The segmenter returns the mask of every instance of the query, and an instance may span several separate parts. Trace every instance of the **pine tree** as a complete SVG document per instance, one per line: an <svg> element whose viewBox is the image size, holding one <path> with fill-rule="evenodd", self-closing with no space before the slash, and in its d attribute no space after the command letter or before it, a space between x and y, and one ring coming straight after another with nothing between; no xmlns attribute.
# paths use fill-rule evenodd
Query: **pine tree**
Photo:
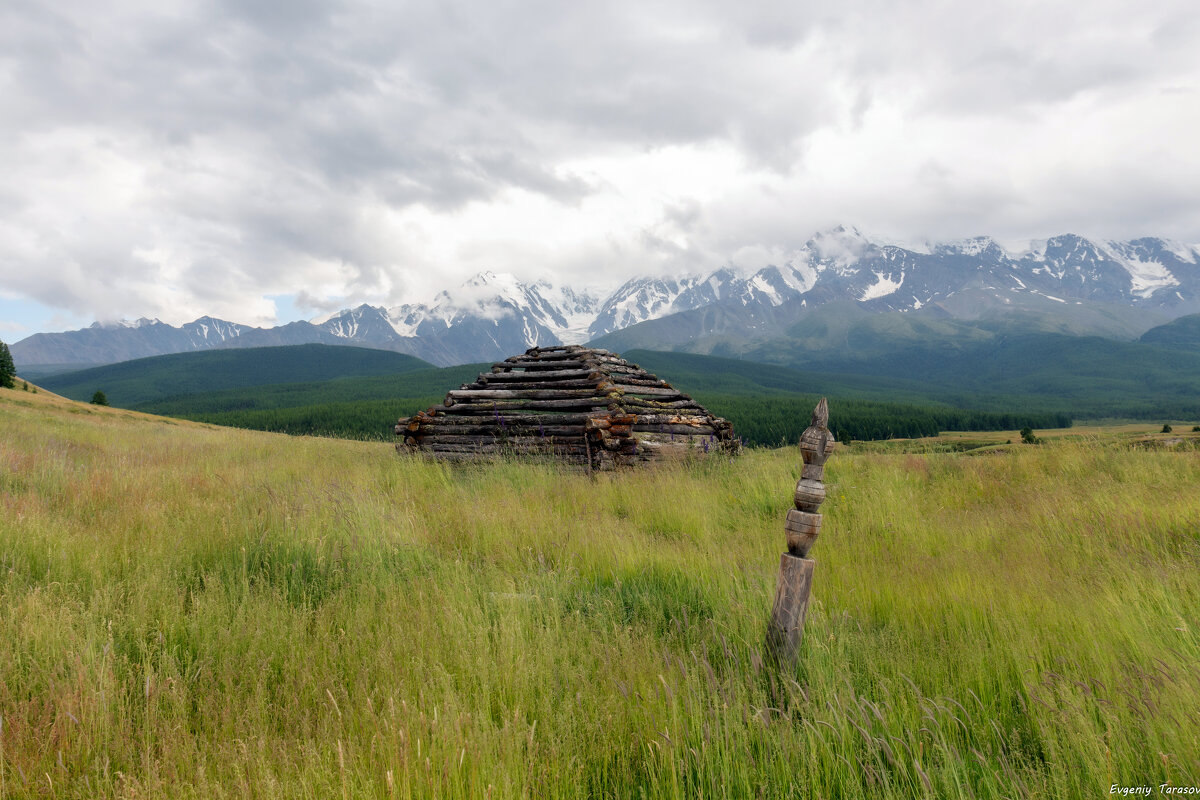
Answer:
<svg viewBox="0 0 1200 800"><path fill-rule="evenodd" d="M109 405L108 401L104 392L98 389L94 394L90 402L96 405L105 406Z"/></svg>
<svg viewBox="0 0 1200 800"><path fill-rule="evenodd" d="M8 347L3 341L0 341L0 387L5 388L15 388L15 365Z"/></svg>

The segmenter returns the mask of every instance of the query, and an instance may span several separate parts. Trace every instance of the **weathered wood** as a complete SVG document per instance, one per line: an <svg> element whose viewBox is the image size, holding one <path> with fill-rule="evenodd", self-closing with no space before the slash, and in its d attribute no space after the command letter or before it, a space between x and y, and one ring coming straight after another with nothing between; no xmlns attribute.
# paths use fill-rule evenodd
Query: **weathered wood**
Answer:
<svg viewBox="0 0 1200 800"><path fill-rule="evenodd" d="M597 392L595 386L581 389L462 389L449 391L447 395L456 400L519 399L533 399L542 400L582 398L600 396ZM610 392L609 394L619 395L619 392Z"/></svg>
<svg viewBox="0 0 1200 800"><path fill-rule="evenodd" d="M499 448L543 450L546 443L573 442L591 466L630 464L674 454L701 453L712 449L735 450L737 445L729 422L712 416L697 403L662 380L614 354L573 345L550 348L531 348L522 356L514 356L478 375L476 380L446 394L443 408L422 412L398 422L395 430L409 449L469 454L471 447L489 453Z"/></svg>
<svg viewBox="0 0 1200 800"><path fill-rule="evenodd" d="M822 398L813 412L811 423L801 436L800 447L804 464L809 465L823 465L828 457L829 445L834 440L827 427L828 419L828 409L826 399Z"/></svg>
<svg viewBox="0 0 1200 800"><path fill-rule="evenodd" d="M637 378L625 373L616 373L611 375L611 380L615 383L622 385L649 386L670 387L668 383L649 373L640 373Z"/></svg>
<svg viewBox="0 0 1200 800"><path fill-rule="evenodd" d="M504 444L519 445L545 445L558 444L583 446L583 437L578 435L552 436L541 436L537 434L513 434L505 436L498 436L486 434L469 435L465 434L447 434L439 433L422 437L418 441L420 446L443 444L458 444L467 445L474 444L489 445L493 444L500 445Z"/></svg>
<svg viewBox="0 0 1200 800"><path fill-rule="evenodd" d="M432 423L438 427L486 425L484 423L504 423L504 425L521 426L556 425L581 425L588 420L598 419L597 415L602 415L600 419L607 417L608 411L587 411L587 413L566 413L560 414L548 413L540 414L536 413L518 414L512 412L488 415L487 420L481 420L479 415L470 414L459 416L439 416L434 420L429 420L419 423L423 426Z"/></svg>
<svg viewBox="0 0 1200 800"><path fill-rule="evenodd" d="M592 369L564 369L562 370L550 370L533 373L517 372L502 372L490 374L487 379L488 383L497 382L522 382L533 379L540 381L545 381L553 379L593 379L598 380L602 378L602 374Z"/></svg>
<svg viewBox="0 0 1200 800"><path fill-rule="evenodd" d="M533 359L521 359L513 361L506 361L504 366L514 370L524 370L528 372L560 371L569 370L581 370L589 367L584 362L576 359L565 360L545 361Z"/></svg>
<svg viewBox="0 0 1200 800"><path fill-rule="evenodd" d="M801 475L802 479L809 479L819 481L823 479L823 475L824 469L823 465L809 464L805 464L802 468Z"/></svg>
<svg viewBox="0 0 1200 800"><path fill-rule="evenodd" d="M821 524L822 515L793 509L789 510L785 522L785 535L789 553L800 558L806 557L819 535Z"/></svg>
<svg viewBox="0 0 1200 800"><path fill-rule="evenodd" d="M527 435L549 437L567 437L582 438L583 430L577 425L526 425L498 424L485 419L470 417L466 418L480 420L476 425L448 425L430 424L422 426L415 431L411 437L423 440L427 437L436 435L449 436L488 436L499 437L515 435Z"/></svg>
<svg viewBox="0 0 1200 800"><path fill-rule="evenodd" d="M768 634L768 651L779 661L790 664L795 662L802 639L815 565L814 561L784 553L781 558L779 575Z"/></svg>
<svg viewBox="0 0 1200 800"><path fill-rule="evenodd" d="M636 418L632 415L625 415L613 412L607 414L602 416L594 416L588 419L584 424L584 429L588 431L607 431L615 426L631 426Z"/></svg>
<svg viewBox="0 0 1200 800"><path fill-rule="evenodd" d="M635 365L622 363L620 364L604 363L603 367L604 371L614 376L628 375L641 376L645 372Z"/></svg>
<svg viewBox="0 0 1200 800"><path fill-rule="evenodd" d="M645 424L640 422L631 426L634 432L669 434L674 434L686 436L715 436L717 431L713 427L705 425L677 424Z"/></svg>
<svg viewBox="0 0 1200 800"><path fill-rule="evenodd" d="M453 464L499 461L514 454L510 452L499 452L481 453L474 451L457 451L413 450L406 452L413 456L427 460ZM584 466L588 456L575 453L563 453L539 451L530 453L519 453L520 457L533 459L542 458L553 459L555 463L563 463Z"/></svg>
<svg viewBox="0 0 1200 800"><path fill-rule="evenodd" d="M682 451L700 455L716 452L723 448L720 442L714 442L709 436L683 436L676 434L636 433L635 438L639 443L664 448L677 448Z"/></svg>
<svg viewBox="0 0 1200 800"><path fill-rule="evenodd" d="M826 490L823 483L818 479L806 479L802 477L797 483L794 494L794 503L796 508L802 511L816 512L826 496Z"/></svg>
<svg viewBox="0 0 1200 800"><path fill-rule="evenodd" d="M673 424L693 426L715 426L714 423L723 421L704 413L687 412L666 413L662 414L648 413L636 413L632 415L634 424Z"/></svg>
<svg viewBox="0 0 1200 800"><path fill-rule="evenodd" d="M673 388L667 388L647 386L633 386L616 383L614 385L618 391L623 392L626 396L645 397L668 398L686 398L686 395Z"/></svg>
<svg viewBox="0 0 1200 800"><path fill-rule="evenodd" d="M620 405L632 409L692 409L703 410L703 408L693 400L661 401L655 401L632 397L625 395L620 398Z"/></svg>
<svg viewBox="0 0 1200 800"><path fill-rule="evenodd" d="M833 438L827 429L828 417L827 401L823 398L814 409L811 423L801 436L800 446L803 464L801 479L797 482L793 496L796 508L787 512L784 529L788 552L781 555L779 576L767 637L767 652L779 663L793 664L797 656L803 632L815 563L806 557L821 532L822 515L816 511L825 499L826 491L821 481L823 469Z"/></svg>
<svg viewBox="0 0 1200 800"><path fill-rule="evenodd" d="M458 402L444 409L442 413L459 415L466 414L489 414L530 409L530 410L561 409L607 408L615 400L608 396L588 398L553 400Z"/></svg>
<svg viewBox="0 0 1200 800"><path fill-rule="evenodd" d="M469 389L509 390L522 389L583 389L593 387L607 382L600 380L583 378L543 381L501 381L479 380L465 387Z"/></svg>
<svg viewBox="0 0 1200 800"><path fill-rule="evenodd" d="M586 455L586 446L581 442L577 444L559 444L539 443L535 444L521 443L481 443L477 444L443 443L431 444L427 449L433 452L443 452L493 454L513 453L517 454L534 453L560 453L576 455Z"/></svg>
<svg viewBox="0 0 1200 800"><path fill-rule="evenodd" d="M597 352L582 348L540 348L538 352L527 351L524 357L516 356L506 359L506 363L514 363L518 361L527 361L531 360L546 361L577 360Z"/></svg>

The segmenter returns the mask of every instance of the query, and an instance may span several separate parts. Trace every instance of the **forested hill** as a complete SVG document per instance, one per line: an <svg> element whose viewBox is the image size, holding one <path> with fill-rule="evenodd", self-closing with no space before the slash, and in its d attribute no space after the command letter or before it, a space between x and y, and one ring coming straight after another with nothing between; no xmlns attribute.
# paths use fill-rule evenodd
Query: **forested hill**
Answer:
<svg viewBox="0 0 1200 800"><path fill-rule="evenodd" d="M931 401L915 382L909 387L896 380L881 388L852 377L815 376L782 367L705 356L637 351L628 355L735 424L736 432L751 444L770 445L794 441L808 423L814 404L821 394L830 396L833 408L831 424L840 439L871 439L933 435L942 430L984 430L1057 427L1070 425L1070 415L1050 409L1029 410L1019 406L995 411L966 410ZM136 406L138 410L226 425L291 433L390 439L393 421L432 405L440 405L446 391L471 380L488 368L487 363L448 368L418 370L399 374L335 379L321 383L296 383L244 388L177 397Z"/></svg>
<svg viewBox="0 0 1200 800"><path fill-rule="evenodd" d="M307 344L290 346L202 351L144 358L43 378L39 383L49 390L75 400L89 400L95 391L102 390L113 406L132 407L161 401L167 398L279 384L314 384L345 377L390 375L432 368L430 364L412 356L389 351L346 346Z"/></svg>
<svg viewBox="0 0 1200 800"><path fill-rule="evenodd" d="M691 354L632 350L623 354L734 423L738 433L752 443L768 445L794 441L807 424L815 399L827 395L831 402L831 426L841 439L870 439L932 435L943 430L1006 430L1065 426L1073 419L1126 418L1186 420L1200 417L1200 355L1146 344L1044 334L947 347L916 347L894 352L889 358L830 360L814 369ZM446 391L473 379L487 364L438 369L413 358L391 352L319 345L204 352L139 360L46 380L47 388L84 401L100 388L114 405L220 424L285 432L388 439L394 420L441 401Z"/></svg>

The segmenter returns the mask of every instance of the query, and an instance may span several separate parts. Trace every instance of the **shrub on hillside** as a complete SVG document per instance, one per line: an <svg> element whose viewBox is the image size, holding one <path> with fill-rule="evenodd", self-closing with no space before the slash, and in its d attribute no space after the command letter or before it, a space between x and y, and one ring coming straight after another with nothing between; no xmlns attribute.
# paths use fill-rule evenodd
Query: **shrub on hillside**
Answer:
<svg viewBox="0 0 1200 800"><path fill-rule="evenodd" d="M95 405L104 406L108 406L109 403L105 394L102 390L97 390L94 394L90 402Z"/></svg>

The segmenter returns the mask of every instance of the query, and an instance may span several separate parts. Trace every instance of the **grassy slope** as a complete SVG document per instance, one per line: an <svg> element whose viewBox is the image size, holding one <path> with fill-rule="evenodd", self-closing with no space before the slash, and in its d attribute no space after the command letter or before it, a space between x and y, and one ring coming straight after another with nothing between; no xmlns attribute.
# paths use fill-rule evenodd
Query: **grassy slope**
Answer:
<svg viewBox="0 0 1200 800"><path fill-rule="evenodd" d="M89 400L97 389L103 390L111 404L125 408L163 400L174 396L283 383L320 382L346 376L386 375L430 368L428 363L409 355L365 348L311 344L282 347L215 350L150 357L43 378L41 382L48 389L77 400Z"/></svg>
<svg viewBox="0 0 1200 800"><path fill-rule="evenodd" d="M390 796L443 797L709 796L819 797L1102 796L1112 784L1200 783L1200 680L1199 463L1193 451L1142 450L1085 440L966 456L838 452L828 466L830 493L801 665L795 674L773 681L758 659L797 462L795 451L755 451L736 462L589 477L531 464L455 470L399 458L387 444L279 437L83 406L41 394L0 391L0 748L0 796Z"/></svg>

